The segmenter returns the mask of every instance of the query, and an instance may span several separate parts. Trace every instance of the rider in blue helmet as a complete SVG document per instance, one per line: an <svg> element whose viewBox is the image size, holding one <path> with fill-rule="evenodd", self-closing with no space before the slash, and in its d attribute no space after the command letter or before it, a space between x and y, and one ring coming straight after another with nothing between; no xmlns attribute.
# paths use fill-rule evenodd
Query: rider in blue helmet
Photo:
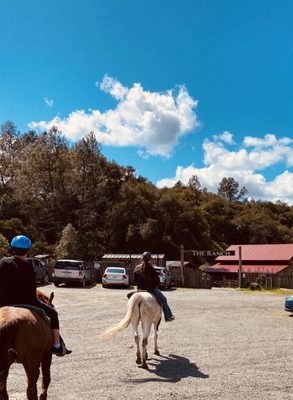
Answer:
<svg viewBox="0 0 293 400"><path fill-rule="evenodd" d="M28 253L32 246L32 243L30 239L26 236L22 235L17 235L19 236L15 236L11 241L10 246L14 253L19 255L23 255Z"/></svg>
<svg viewBox="0 0 293 400"><path fill-rule="evenodd" d="M26 235L18 235L13 238L10 243L10 247L14 255L11 257L6 257L0 260L0 307L9 306L16 304L24 304L33 305L44 310L47 315L50 319L53 336L54 344L52 349L52 353L60 356L71 353L71 351L67 350L59 334L59 321L58 314L56 310L38 299L36 293L36 285L34 268L32 264L26 261L27 255L32 246L31 240Z"/></svg>

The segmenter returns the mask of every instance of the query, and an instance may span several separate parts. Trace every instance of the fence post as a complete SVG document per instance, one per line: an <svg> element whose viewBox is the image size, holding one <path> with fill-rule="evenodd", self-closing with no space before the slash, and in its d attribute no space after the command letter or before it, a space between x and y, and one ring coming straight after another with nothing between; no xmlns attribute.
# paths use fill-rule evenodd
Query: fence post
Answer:
<svg viewBox="0 0 293 400"><path fill-rule="evenodd" d="M184 245L180 245L180 255L181 265L180 269L181 275L181 286L184 287Z"/></svg>
<svg viewBox="0 0 293 400"><path fill-rule="evenodd" d="M242 271L242 250L240 245L239 248L239 260L238 277L238 287L241 288L241 281L242 275L241 277Z"/></svg>

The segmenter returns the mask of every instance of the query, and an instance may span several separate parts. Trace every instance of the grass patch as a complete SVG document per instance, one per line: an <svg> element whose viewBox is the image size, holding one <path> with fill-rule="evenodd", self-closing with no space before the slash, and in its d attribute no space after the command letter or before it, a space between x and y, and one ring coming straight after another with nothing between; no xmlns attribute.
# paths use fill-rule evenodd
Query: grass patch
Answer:
<svg viewBox="0 0 293 400"><path fill-rule="evenodd" d="M259 290L253 290L249 288L243 288L239 289L236 289L242 291L249 293L256 293L265 294L269 293L272 294L285 296L293 294L293 289L282 289L278 288L270 289L262 288Z"/></svg>

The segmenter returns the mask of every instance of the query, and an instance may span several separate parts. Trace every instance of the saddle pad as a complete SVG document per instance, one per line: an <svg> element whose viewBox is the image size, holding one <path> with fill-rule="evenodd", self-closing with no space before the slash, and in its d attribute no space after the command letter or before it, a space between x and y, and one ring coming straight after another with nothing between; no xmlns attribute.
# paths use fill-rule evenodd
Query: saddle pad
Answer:
<svg viewBox="0 0 293 400"><path fill-rule="evenodd" d="M150 291L144 290L135 290L128 292L127 297L129 300L133 294L143 292L147 292L153 295L156 299L160 306L163 306L163 304L162 300L157 297L155 293Z"/></svg>
<svg viewBox="0 0 293 400"><path fill-rule="evenodd" d="M45 321L50 324L50 319L46 314L44 310L40 308L33 305L25 304L14 304L10 306L14 306L13 307L25 308L35 312Z"/></svg>

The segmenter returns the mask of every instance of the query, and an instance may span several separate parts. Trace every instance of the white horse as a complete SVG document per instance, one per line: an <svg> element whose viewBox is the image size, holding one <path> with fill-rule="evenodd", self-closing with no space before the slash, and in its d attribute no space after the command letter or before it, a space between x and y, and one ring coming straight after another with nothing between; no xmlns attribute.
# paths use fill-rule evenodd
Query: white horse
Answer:
<svg viewBox="0 0 293 400"><path fill-rule="evenodd" d="M136 363L141 365L144 368L148 368L146 361L148 356L147 351L148 338L149 336L152 324L154 325L154 354L160 355L157 344L158 332L158 327L161 319L162 309L155 296L148 292L137 292L132 295L127 304L127 311L125 316L118 324L113 327L111 327L101 335L104 338L110 338L120 331L128 327L131 322L131 324L133 329L135 342L137 347L137 356ZM138 328L140 320L141 321L143 337L142 338L142 353L140 350L140 344Z"/></svg>

